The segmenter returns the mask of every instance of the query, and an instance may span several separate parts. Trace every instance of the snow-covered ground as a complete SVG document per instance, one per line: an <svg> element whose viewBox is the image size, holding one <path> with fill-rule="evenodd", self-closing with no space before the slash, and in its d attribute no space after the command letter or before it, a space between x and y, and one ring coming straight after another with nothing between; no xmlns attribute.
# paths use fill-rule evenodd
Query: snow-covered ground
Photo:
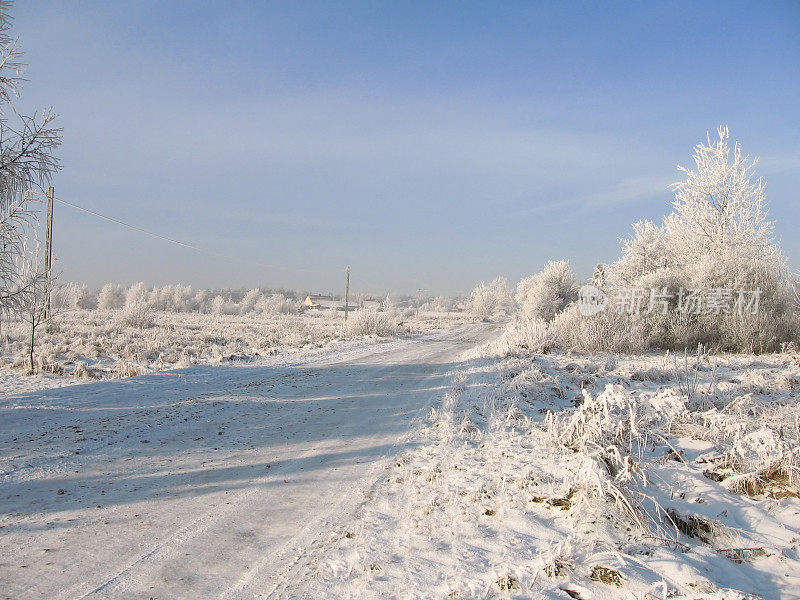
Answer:
<svg viewBox="0 0 800 600"><path fill-rule="evenodd" d="M449 387L457 356L493 334L494 324L474 324L446 331L379 343L354 343L319 351L316 356L292 363L290 355L263 357L256 362L176 369L132 378L5 395L0 405L3 427L0 436L0 507L0 597L9 598L155 597L170 598L253 597L290 582L284 574L298 549L339 526L330 525L348 516L375 480L374 468L408 447L407 434L420 426L430 404Z"/></svg>
<svg viewBox="0 0 800 600"><path fill-rule="evenodd" d="M339 344L364 335L347 330L343 311L310 311L298 314L279 315L251 313L245 314L210 314L195 312L148 311L149 326L141 328L125 324L125 310L78 309L58 313L50 327L40 326L37 331L35 357L38 372L72 375L80 380L119 378L200 364L208 365L257 360L261 357L287 353L297 356L307 356L330 344ZM4 341L0 349L0 390L18 389L69 384L69 379L42 377L38 379L13 377L29 370L28 343L30 332L24 324L3 322ZM437 313L410 311L410 316L381 312L376 315L389 320L398 333L426 333L470 321L470 317L457 313Z"/></svg>
<svg viewBox="0 0 800 600"><path fill-rule="evenodd" d="M668 356L593 359L557 355L525 358L476 358L458 365L451 384L415 438L418 447L399 454L353 520L331 534L326 546L306 553L283 597L336 598L641 598L800 598L800 518L798 449L800 370L796 356L689 358L689 402L685 401L686 361Z"/></svg>
<svg viewBox="0 0 800 600"><path fill-rule="evenodd" d="M299 353L154 373L135 378L8 394L1 404L0 598L263 598L712 598L800 598L800 404L800 363L796 355L586 357L567 354L496 356L498 325L482 323L382 342L353 340Z"/></svg>

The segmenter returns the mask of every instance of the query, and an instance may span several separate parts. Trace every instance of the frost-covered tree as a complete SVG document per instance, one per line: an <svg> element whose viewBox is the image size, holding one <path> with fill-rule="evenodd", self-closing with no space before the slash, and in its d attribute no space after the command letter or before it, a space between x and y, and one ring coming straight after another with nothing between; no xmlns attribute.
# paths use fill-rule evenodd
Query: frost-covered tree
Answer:
<svg viewBox="0 0 800 600"><path fill-rule="evenodd" d="M619 238L622 248L622 257L614 264L611 274L612 283L620 285L632 285L640 278L658 269L667 267L674 263L671 250L664 227L656 225L648 220L641 220L632 225L633 232L626 238Z"/></svg>
<svg viewBox="0 0 800 600"><path fill-rule="evenodd" d="M263 296L262 292L258 288L253 288L245 294L239 306L240 314L245 315L253 312L256 308L256 306Z"/></svg>
<svg viewBox="0 0 800 600"><path fill-rule="evenodd" d="M41 324L45 323L54 307L50 302L52 287L52 278L37 276L44 271L44 257L38 244L35 240L30 244L24 241L22 250L16 258L16 275L22 282L33 282L25 285L18 284L17 288L22 290L16 297L16 314L22 322L28 326L29 330L28 348L31 373L35 371L35 363L34 358L36 331Z"/></svg>
<svg viewBox="0 0 800 600"><path fill-rule="evenodd" d="M298 302L288 299L282 294L275 293L267 297L261 297L258 301L255 307L255 312L267 315L292 314L298 312Z"/></svg>
<svg viewBox="0 0 800 600"><path fill-rule="evenodd" d="M567 261L549 261L540 273L522 279L518 284L516 294L516 300L519 305L521 313L529 319L541 319L545 321L550 321L570 303L577 299L577 291L576 278Z"/></svg>
<svg viewBox="0 0 800 600"><path fill-rule="evenodd" d="M701 308L690 313L667 315L654 311L641 317L650 346L681 348L701 343L726 350L761 351L778 347L780 342L796 339L800 325L792 307L791 283L785 268L786 261L773 235L773 222L768 219L764 181L755 175L756 160L743 154L740 144L730 144L729 129L723 126L695 147L692 168L678 167L686 178L670 186L674 192L673 211L664 218L661 227L646 221L637 222L630 237L622 240L622 256L607 269L611 286L667 291L672 309L677 309L681 290L699 290L706 300L713 291L758 291L759 303L757 312L736 311L731 307L719 312Z"/></svg>
<svg viewBox="0 0 800 600"><path fill-rule="evenodd" d="M686 265L710 255L721 258L733 255L754 256L774 253L773 222L769 220L765 204L765 184L761 178L756 178L754 172L757 160L744 155L738 141L730 148L728 126L718 128L718 137L712 141L709 133L706 143L697 144L693 157L695 168L677 167L687 176L684 180L674 183L671 187L675 194L674 211L665 220L665 227L671 247L680 265Z"/></svg>
<svg viewBox="0 0 800 600"><path fill-rule="evenodd" d="M207 313L210 312L210 304L212 296L210 290L202 289L198 290L194 298L193 302L199 312L203 312Z"/></svg>
<svg viewBox="0 0 800 600"><path fill-rule="evenodd" d="M97 305L99 309L106 310L115 310L123 307L125 300L125 291L122 285L107 283L101 289L98 295Z"/></svg>
<svg viewBox="0 0 800 600"><path fill-rule="evenodd" d="M480 283L472 292L466 306L466 310L472 315L482 319L487 319L505 314L509 312L513 306L513 296L506 279L499 277L488 284Z"/></svg>
<svg viewBox="0 0 800 600"><path fill-rule="evenodd" d="M12 100L19 95L26 65L21 60L22 53L18 44L9 34L11 19L9 12L13 2L0 0L0 311L7 312L20 308L15 300L28 289L37 286L44 273L38 272L26 271L26 279L14 270L22 264L18 259L24 249L29 250L34 244L30 243L31 231L36 226L36 214L33 208L34 190L42 190L50 181L52 176L60 167L54 153L61 142L61 130L53 126L55 116L50 109L40 115L28 116L18 114L12 107Z"/></svg>
<svg viewBox="0 0 800 600"><path fill-rule="evenodd" d="M179 311L188 312L196 308L195 301L195 293L191 286L178 284L174 286L174 294L173 303L175 310Z"/></svg>
<svg viewBox="0 0 800 600"><path fill-rule="evenodd" d="M707 141L697 145L693 154L694 168L678 167L686 178L671 185L675 197L672 203L673 212L665 217L661 227L647 220L634 223L632 235L622 240L622 256L609 269L610 281L617 285L640 286L644 278L651 283L657 280L677 281L686 287L737 285L742 286L769 285L777 280L784 260L773 238L773 222L768 219L763 179L755 177L756 160L744 155L738 142L730 146L728 126L718 128L716 139L707 134Z"/></svg>
<svg viewBox="0 0 800 600"><path fill-rule="evenodd" d="M234 314L238 311L236 305L230 297L226 297L222 295L215 295L211 302L211 313L219 315L229 315Z"/></svg>
<svg viewBox="0 0 800 600"><path fill-rule="evenodd" d="M119 318L119 323L124 326L133 327L141 329L151 327L155 324L154 307L154 300L157 296L156 289L151 293L144 282L138 282L130 287L127 292L124 305Z"/></svg>
<svg viewBox="0 0 800 600"><path fill-rule="evenodd" d="M22 199L10 201L0 212L0 313L7 315L15 313L18 308L21 297L30 288L37 285L40 279L45 277L44 269L37 271L27 270L23 273L19 271L21 264L20 259L29 249L30 245L29 240L33 239L35 235L36 215L30 206L31 196L26 196Z"/></svg>
<svg viewBox="0 0 800 600"><path fill-rule="evenodd" d="M125 307L129 307L149 303L150 299L150 293L145 283L143 282L139 282L132 285L127 291L125 299Z"/></svg>
<svg viewBox="0 0 800 600"><path fill-rule="evenodd" d="M154 287L151 293L150 301L154 308L164 311L172 311L176 310L175 299L174 286L169 284L159 287Z"/></svg>
<svg viewBox="0 0 800 600"><path fill-rule="evenodd" d="M85 284L69 283L56 287L53 291L54 298L63 307L69 309L87 309L92 307L91 297L88 288Z"/></svg>

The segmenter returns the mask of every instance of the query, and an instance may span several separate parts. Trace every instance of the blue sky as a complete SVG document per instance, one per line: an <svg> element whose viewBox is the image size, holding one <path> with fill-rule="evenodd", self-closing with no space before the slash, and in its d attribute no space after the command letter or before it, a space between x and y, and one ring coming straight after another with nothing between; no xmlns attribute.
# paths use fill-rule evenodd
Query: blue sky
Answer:
<svg viewBox="0 0 800 600"><path fill-rule="evenodd" d="M15 4L13 31L26 52L28 82L17 105L21 111L53 105L64 128L63 169L54 183L58 197L237 259L217 258L142 236L59 204L55 220L55 248L63 278L96 286L106 281L191 284L206 287L267 286L339 291L347 263L357 290L447 293L469 290L476 282L503 275L513 283L551 259L566 258L585 276L597 262L613 260L632 220L658 218L670 209L667 185L679 178L675 165L689 163L693 146L723 122L748 153L760 156L772 217L793 267L800 265L800 241L794 233L800 220L800 4L793 2L574 3L358 2L106 2L37 0Z"/></svg>

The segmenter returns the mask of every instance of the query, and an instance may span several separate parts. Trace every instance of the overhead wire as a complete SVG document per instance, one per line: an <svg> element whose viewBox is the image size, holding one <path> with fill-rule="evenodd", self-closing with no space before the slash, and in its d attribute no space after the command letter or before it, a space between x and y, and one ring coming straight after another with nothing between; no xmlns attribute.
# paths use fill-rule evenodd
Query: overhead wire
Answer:
<svg viewBox="0 0 800 600"><path fill-rule="evenodd" d="M53 196L55 201L75 209L132 230L181 247L232 261L246 261L267 268L285 270L301 271L311 273L330 273L326 270L304 267L288 266L271 263L266 263L250 257L238 257L196 245L152 231L140 226L129 223L120 219L103 214L57 196ZM357 278L370 285L362 276Z"/></svg>

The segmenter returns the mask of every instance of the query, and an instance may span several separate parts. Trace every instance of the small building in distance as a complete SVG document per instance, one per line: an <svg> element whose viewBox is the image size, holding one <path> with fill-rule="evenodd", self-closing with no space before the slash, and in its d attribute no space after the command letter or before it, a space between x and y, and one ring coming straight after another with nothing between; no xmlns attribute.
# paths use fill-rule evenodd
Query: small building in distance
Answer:
<svg viewBox="0 0 800 600"><path fill-rule="evenodd" d="M345 300L338 300L329 295L307 295L302 304L303 310L334 310L343 311L347 310L349 312L363 307L378 310L382 309L382 304L379 299L372 297L367 297L360 301L350 300L345 308Z"/></svg>
<svg viewBox="0 0 800 600"><path fill-rule="evenodd" d="M303 310L324 310L353 311L359 308L358 304L349 301L346 308L344 300L338 300L328 295L308 295L302 304Z"/></svg>
<svg viewBox="0 0 800 600"><path fill-rule="evenodd" d="M330 309L337 301L332 296L326 295L307 295L303 303L304 309Z"/></svg>

